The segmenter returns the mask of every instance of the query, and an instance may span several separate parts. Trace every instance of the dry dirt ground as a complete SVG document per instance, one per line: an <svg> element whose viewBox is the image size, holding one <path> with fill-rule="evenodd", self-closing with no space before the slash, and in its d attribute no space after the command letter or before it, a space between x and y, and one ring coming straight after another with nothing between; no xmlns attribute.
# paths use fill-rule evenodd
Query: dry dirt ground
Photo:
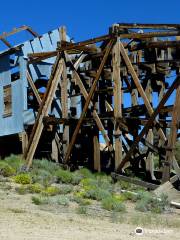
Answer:
<svg viewBox="0 0 180 240"><path fill-rule="evenodd" d="M75 210L75 206L66 207L54 206L37 206L32 203L30 194L22 195L17 194L14 190L2 189L4 187L1 182L0 191L0 240L55 240L59 239L66 240L106 240L145 239L167 240L174 239L172 240L180 239L180 210L174 209L169 213L159 215L157 214L143 214L135 211L132 205L128 204L127 213L112 214L107 211L101 211L98 209L89 209L86 215L77 214ZM136 235L134 231L137 226L142 226L145 233L141 236Z"/></svg>

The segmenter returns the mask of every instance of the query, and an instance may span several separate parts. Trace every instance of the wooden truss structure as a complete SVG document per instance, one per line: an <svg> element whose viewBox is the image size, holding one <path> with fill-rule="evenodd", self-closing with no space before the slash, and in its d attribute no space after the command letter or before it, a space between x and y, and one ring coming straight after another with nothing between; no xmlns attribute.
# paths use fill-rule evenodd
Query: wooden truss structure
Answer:
<svg viewBox="0 0 180 240"><path fill-rule="evenodd" d="M115 171L119 173L126 173L129 169L136 175L141 175L147 181L164 182L170 179L172 173L180 177L180 170L174 154L175 144L179 136L180 106L180 25L176 24L114 24L109 30L109 34L77 43L66 42L66 31L63 26L60 30L61 40L56 51L48 52L33 53L28 55L28 66L52 57L56 58L44 95L40 95L32 79L28 69L27 78L39 105L37 116L34 124L25 143L24 157L27 161L27 168L30 168L44 130L50 127L54 134L52 153L57 152L57 161L70 166L86 165L97 171ZM58 117L49 115L52 104L57 98L56 91L60 92L59 96L62 114ZM154 155L159 158L158 170L154 168ZM78 106L74 98L79 100Z"/></svg>

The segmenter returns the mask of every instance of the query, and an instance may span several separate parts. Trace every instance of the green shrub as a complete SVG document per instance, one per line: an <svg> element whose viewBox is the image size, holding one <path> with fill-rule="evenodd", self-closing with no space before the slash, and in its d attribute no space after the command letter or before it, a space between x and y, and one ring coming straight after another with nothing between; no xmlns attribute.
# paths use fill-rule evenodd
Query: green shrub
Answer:
<svg viewBox="0 0 180 240"><path fill-rule="evenodd" d="M19 187L15 188L16 192L21 195L23 195L29 192L28 191L28 190L26 186L22 185Z"/></svg>
<svg viewBox="0 0 180 240"><path fill-rule="evenodd" d="M41 196L32 196L31 200L32 198L32 203L36 204L34 205L39 205L48 204L49 203L49 199L47 198L45 198Z"/></svg>
<svg viewBox="0 0 180 240"><path fill-rule="evenodd" d="M19 174L13 177L13 178L15 182L23 185L30 184L32 181L31 176L29 174L21 173L23 174Z"/></svg>
<svg viewBox="0 0 180 240"><path fill-rule="evenodd" d="M10 156L5 158L4 161L8 164L14 169L16 170L16 173L19 171L24 164L24 162L20 156L16 155L12 155L14 154L10 155Z"/></svg>
<svg viewBox="0 0 180 240"><path fill-rule="evenodd" d="M109 196L111 197L104 198L102 201L102 208L103 208L109 211L122 212L126 211L125 210L125 205L123 203L113 196Z"/></svg>
<svg viewBox="0 0 180 240"><path fill-rule="evenodd" d="M84 197L87 198L88 198L99 201L103 199L111 196L111 193L109 191L102 189L98 187L94 187L94 188L87 190L84 192Z"/></svg>
<svg viewBox="0 0 180 240"><path fill-rule="evenodd" d="M44 189L44 188L41 184L37 183L35 183L30 185L29 185L28 189L30 193L41 193Z"/></svg>
<svg viewBox="0 0 180 240"><path fill-rule="evenodd" d="M72 201L73 201L79 204L80 205L87 206L85 205L90 205L91 203L92 202L88 199L84 199L83 197L79 196L76 194L75 194L72 199Z"/></svg>
<svg viewBox="0 0 180 240"><path fill-rule="evenodd" d="M83 215L87 214L87 207L85 206L78 206L77 211L78 214L83 214Z"/></svg>
<svg viewBox="0 0 180 240"><path fill-rule="evenodd" d="M144 212L150 211L154 213L160 213L164 212L169 205L169 203L166 195L161 195L161 200L149 193L145 193L140 195L139 199L136 204L135 209L139 211Z"/></svg>
<svg viewBox="0 0 180 240"><path fill-rule="evenodd" d="M85 168L80 168L82 169L77 170L75 173L79 175L84 178L95 178L95 174L94 176L91 171L89 169Z"/></svg>
<svg viewBox="0 0 180 240"><path fill-rule="evenodd" d="M72 173L67 170L60 169L55 172L55 176L57 177L57 181L59 182L66 183L71 183L72 179Z"/></svg>
<svg viewBox="0 0 180 240"><path fill-rule="evenodd" d="M0 174L4 176L5 177L9 177L15 175L16 171L14 168L9 165L4 161L0 161Z"/></svg>
<svg viewBox="0 0 180 240"><path fill-rule="evenodd" d="M60 187L60 189L59 193L64 195L72 192L73 190L73 186L69 185L64 185Z"/></svg>
<svg viewBox="0 0 180 240"><path fill-rule="evenodd" d="M82 176L77 173L79 172L74 172L72 175L71 184L76 185L78 185L82 179L83 177Z"/></svg>
<svg viewBox="0 0 180 240"><path fill-rule="evenodd" d="M92 189L93 188L98 187L98 181L95 179L89 178L85 178L80 181L80 186L81 186L86 190Z"/></svg>
<svg viewBox="0 0 180 240"><path fill-rule="evenodd" d="M58 187L54 186L50 186L46 188L43 192L43 194L50 196L54 196L59 194L60 193L60 189Z"/></svg>
<svg viewBox="0 0 180 240"><path fill-rule="evenodd" d="M130 192L125 192L121 194L124 199L125 200L129 200L133 202L136 202L138 200L139 196Z"/></svg>
<svg viewBox="0 0 180 240"><path fill-rule="evenodd" d="M34 183L35 182L38 183L44 186L44 187L48 187L50 185L55 181L55 177L49 172L47 170L41 169L34 169L31 171L31 175Z"/></svg>
<svg viewBox="0 0 180 240"><path fill-rule="evenodd" d="M35 159L33 162L33 169L38 169L45 170L51 174L52 174L59 169L59 166L57 164L46 159L42 159L42 160Z"/></svg>
<svg viewBox="0 0 180 240"><path fill-rule="evenodd" d="M58 198L57 202L59 205L68 206L69 204L69 198L68 197L64 195L60 195Z"/></svg>

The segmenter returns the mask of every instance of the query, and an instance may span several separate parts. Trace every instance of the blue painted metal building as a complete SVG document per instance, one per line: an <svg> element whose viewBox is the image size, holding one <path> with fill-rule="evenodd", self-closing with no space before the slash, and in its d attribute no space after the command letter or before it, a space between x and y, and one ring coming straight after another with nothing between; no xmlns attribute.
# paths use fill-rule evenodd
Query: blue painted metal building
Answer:
<svg viewBox="0 0 180 240"><path fill-rule="evenodd" d="M25 126L34 123L34 116L35 112L33 108L31 108L31 94L29 94L29 88L27 79L26 75L27 69L27 55L31 53L38 52L42 52L53 51L57 49L57 44L60 40L59 28L41 36L25 42L15 47L9 49L5 51L0 52L0 137L20 133L24 131ZM53 57L40 62L29 65L31 76L34 82L35 83L42 82L46 85L50 75L52 66L56 58ZM60 103L56 103L57 106L52 109L52 113L56 114L58 112L60 115ZM44 91L42 85L40 91ZM67 36L67 42L69 39Z"/></svg>

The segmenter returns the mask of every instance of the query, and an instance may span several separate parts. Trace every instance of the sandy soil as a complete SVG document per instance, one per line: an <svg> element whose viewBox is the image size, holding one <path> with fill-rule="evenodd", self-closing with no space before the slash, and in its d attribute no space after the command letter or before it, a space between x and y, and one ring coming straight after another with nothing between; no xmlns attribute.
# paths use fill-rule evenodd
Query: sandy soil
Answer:
<svg viewBox="0 0 180 240"><path fill-rule="evenodd" d="M173 212L158 217L157 222L143 227L145 233L141 236L135 235L134 231L137 226L139 218L143 215L133 212L130 205L127 213L119 216L117 221L116 216L113 216L106 212L102 213L97 210L93 210L93 213L89 213L88 215L81 215L76 213L73 207L59 207L37 206L31 203L31 195L18 195L12 190L2 190L0 187L0 240L54 240L58 239L67 240L107 240L111 239L115 240L136 239L152 239L161 240L159 239L167 240L174 239L172 240L180 239L180 225L178 222L180 219L180 210L173 210ZM164 220L162 226L156 223L162 219ZM178 224L171 225L171 221Z"/></svg>

